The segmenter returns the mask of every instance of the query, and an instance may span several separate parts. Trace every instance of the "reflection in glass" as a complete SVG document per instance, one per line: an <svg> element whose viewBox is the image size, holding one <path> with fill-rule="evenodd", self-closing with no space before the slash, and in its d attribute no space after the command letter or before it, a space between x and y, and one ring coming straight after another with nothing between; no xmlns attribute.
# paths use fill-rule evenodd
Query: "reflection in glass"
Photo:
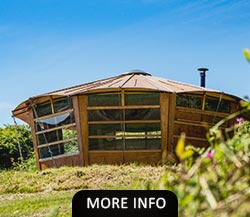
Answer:
<svg viewBox="0 0 250 217"><path fill-rule="evenodd" d="M53 128L60 126L61 126L74 123L74 121L75 123L74 116L73 112L69 112L64 114L55 116L48 118L47 118L40 120L35 121L36 129L36 131L40 131Z"/></svg>

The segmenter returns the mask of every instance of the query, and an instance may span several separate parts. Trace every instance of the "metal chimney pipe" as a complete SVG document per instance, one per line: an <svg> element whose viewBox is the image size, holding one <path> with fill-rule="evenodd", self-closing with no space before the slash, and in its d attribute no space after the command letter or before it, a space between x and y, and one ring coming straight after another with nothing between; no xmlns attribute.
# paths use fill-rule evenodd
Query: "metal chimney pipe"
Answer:
<svg viewBox="0 0 250 217"><path fill-rule="evenodd" d="M205 87L206 86L205 82L206 84L206 73L208 70L208 68L198 68L198 71L200 71L200 85L201 87Z"/></svg>

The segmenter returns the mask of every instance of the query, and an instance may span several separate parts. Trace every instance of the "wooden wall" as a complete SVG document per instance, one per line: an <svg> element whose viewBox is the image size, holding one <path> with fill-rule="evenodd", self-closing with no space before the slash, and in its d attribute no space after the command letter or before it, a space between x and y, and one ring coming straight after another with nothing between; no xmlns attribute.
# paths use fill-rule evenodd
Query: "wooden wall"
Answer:
<svg viewBox="0 0 250 217"><path fill-rule="evenodd" d="M105 164L117 164L133 162L144 163L158 163L161 159L161 151L159 150L140 150L136 151L89 151L88 155L89 163L90 164L98 163Z"/></svg>
<svg viewBox="0 0 250 217"><path fill-rule="evenodd" d="M226 118L230 114L219 112L202 110L177 106L175 110L174 121L173 142L175 147L177 142L180 135L184 132L186 135L186 143L194 146L201 147L208 147L209 143L207 142L206 135L209 129L222 119ZM229 120L224 123L221 127L222 130L229 127L233 124L234 120ZM236 112L238 108L236 103L232 103L231 106L230 113Z"/></svg>
<svg viewBox="0 0 250 217"><path fill-rule="evenodd" d="M160 113L162 150L129 150L123 151L121 150L117 151L113 150L107 151L88 151L88 128L87 105L87 96L85 95L74 96L73 99L74 112L76 123L77 136L79 147L79 154L75 154L67 156L60 156L56 157L52 160L39 160L35 130L33 121L31 121L31 126L38 169L43 169L51 167L70 166L86 165L96 163L108 163L106 164L114 163L141 162L156 163L160 161L163 153L169 154L175 152L175 147L178 139L182 132L185 132L187 141L186 142L198 147L207 147L208 143L206 140L206 134L209 128L210 128L221 119L225 118L229 114L203 110L205 109L196 109L176 106L176 93L160 93ZM231 113L237 111L238 107L237 103L231 103ZM221 128L225 128L231 125L233 121L228 121ZM30 119L33 120L32 110L29 111Z"/></svg>
<svg viewBox="0 0 250 217"><path fill-rule="evenodd" d="M72 155L64 156L63 155L55 157L52 159L45 160L47 159L41 160L39 162L41 171L42 170L48 168L58 168L64 166L78 166L82 165L80 154L76 154Z"/></svg>

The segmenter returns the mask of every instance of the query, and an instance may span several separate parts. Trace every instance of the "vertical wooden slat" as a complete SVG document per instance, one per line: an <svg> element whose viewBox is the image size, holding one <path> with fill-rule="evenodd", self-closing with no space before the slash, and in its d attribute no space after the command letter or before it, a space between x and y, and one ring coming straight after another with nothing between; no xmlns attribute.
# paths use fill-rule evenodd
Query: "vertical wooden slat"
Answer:
<svg viewBox="0 0 250 217"><path fill-rule="evenodd" d="M202 100L202 110L205 110L206 96L206 91L203 95Z"/></svg>
<svg viewBox="0 0 250 217"><path fill-rule="evenodd" d="M55 110L52 96L50 96L50 100L52 112L53 115L55 112Z"/></svg>
<svg viewBox="0 0 250 217"><path fill-rule="evenodd" d="M239 105L239 103L237 103L231 102L230 109L230 113L232 114L240 110ZM229 127L235 124L235 119L232 119L228 121L228 127Z"/></svg>
<svg viewBox="0 0 250 217"><path fill-rule="evenodd" d="M169 150L167 150L168 138L168 122L169 106L168 97L169 99L169 94L165 93L161 93L160 96L160 102L161 120L161 133L162 139L161 137L162 147L162 153L166 154L165 153Z"/></svg>
<svg viewBox="0 0 250 217"><path fill-rule="evenodd" d="M125 106L125 92L123 88L121 91L121 102L122 104L120 105Z"/></svg>
<svg viewBox="0 0 250 217"><path fill-rule="evenodd" d="M29 113L30 123L31 130L33 141L34 151L36 159L36 164L38 169L41 170L41 165L39 161L39 157L37 145L37 138L35 132L34 116L33 113L32 109L29 109Z"/></svg>
<svg viewBox="0 0 250 217"><path fill-rule="evenodd" d="M80 114L80 123L82 135L83 155L84 165L88 165L89 162L88 157L88 124L87 107L87 97L86 95L82 95L78 97L79 107L80 111L79 116Z"/></svg>
<svg viewBox="0 0 250 217"><path fill-rule="evenodd" d="M175 93L171 93L170 95L169 93L169 110L168 127L168 140L167 145L168 143L167 150L170 152L174 151L172 149L172 147L174 131L175 112L176 108L176 95Z"/></svg>
<svg viewBox="0 0 250 217"><path fill-rule="evenodd" d="M84 157L83 152L84 154L83 147L83 143L82 132L80 120L80 112L78 100L79 99L78 96L73 96L72 98L74 113L75 120L76 124L77 136L78 142L78 146L80 154L79 158L80 162L80 165L83 166L84 164Z"/></svg>
<svg viewBox="0 0 250 217"><path fill-rule="evenodd" d="M125 143L125 130L126 130L124 121L125 119L125 111L123 108L122 113L121 127L123 132L122 138L123 144L122 160L123 164L125 160L125 156L124 153L126 144ZM121 105L124 106L125 106L125 94L126 94L124 89L122 89L121 92Z"/></svg>
<svg viewBox="0 0 250 217"><path fill-rule="evenodd" d="M239 105L241 104L239 103L231 102L230 112L231 114L236 112L240 110Z"/></svg>

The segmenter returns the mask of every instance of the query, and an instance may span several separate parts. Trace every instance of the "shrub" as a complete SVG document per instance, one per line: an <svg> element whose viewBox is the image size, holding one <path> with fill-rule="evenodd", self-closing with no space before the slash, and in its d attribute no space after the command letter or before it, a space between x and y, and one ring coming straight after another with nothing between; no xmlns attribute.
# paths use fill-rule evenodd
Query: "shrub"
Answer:
<svg viewBox="0 0 250 217"><path fill-rule="evenodd" d="M18 146L18 142L16 136L16 129L18 134L18 138L20 142L22 153L24 160L29 158L32 154L33 150L33 145L30 128L26 125L18 125L17 128L13 125L7 125L3 127L5 128L0 128L0 169L12 168L13 164L14 163L18 163L16 162L20 161L20 156Z"/></svg>
<svg viewBox="0 0 250 217"><path fill-rule="evenodd" d="M223 137L223 134L218 127L218 124L210 130L207 137L210 143L210 148L204 151L198 158L194 159L192 155L193 151L185 147L185 143L184 136L181 137L176 147L176 152L181 162L180 164L167 171L157 184L147 184L146 186L142 184L138 188L149 189L164 189L173 191L176 194L179 201L179 210L180 216L246 216L250 215L250 207L249 209L250 196L250 121L245 121L241 118L237 118L238 122L232 129L235 135L231 138L227 137Z"/></svg>

